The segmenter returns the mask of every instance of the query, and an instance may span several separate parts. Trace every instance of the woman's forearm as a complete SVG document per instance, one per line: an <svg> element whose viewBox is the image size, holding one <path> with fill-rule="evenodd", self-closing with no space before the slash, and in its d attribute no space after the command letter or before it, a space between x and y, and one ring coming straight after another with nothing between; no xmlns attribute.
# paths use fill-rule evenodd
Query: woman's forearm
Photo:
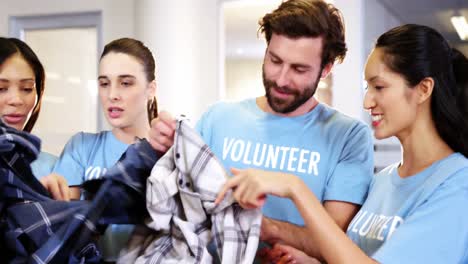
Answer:
<svg viewBox="0 0 468 264"><path fill-rule="evenodd" d="M293 190L290 197L296 205L304 220L306 228L310 235L311 242L322 258L328 263L377 263L369 257L356 245L352 242L329 215L320 202L305 184L297 177L293 185Z"/></svg>

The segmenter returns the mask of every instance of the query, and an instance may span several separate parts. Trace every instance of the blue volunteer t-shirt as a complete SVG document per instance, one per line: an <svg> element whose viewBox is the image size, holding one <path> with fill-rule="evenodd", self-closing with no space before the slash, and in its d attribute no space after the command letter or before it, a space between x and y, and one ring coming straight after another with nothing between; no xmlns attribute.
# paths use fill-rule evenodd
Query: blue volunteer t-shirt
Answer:
<svg viewBox="0 0 468 264"><path fill-rule="evenodd" d="M409 177L401 178L398 173L398 164L391 165L377 174L371 186L368 198L348 227L347 234L365 253L381 263L468 263L468 258L466 248L468 248L468 160L458 153L436 162L424 170ZM464 159L465 167L450 175L429 197L425 202L414 209L412 205L419 202L419 198L425 189L424 185L434 174L441 165L452 167L456 159Z"/></svg>
<svg viewBox="0 0 468 264"><path fill-rule="evenodd" d="M70 185L78 185L87 180L97 179L103 176L107 171L107 169L113 166L127 149L128 145L118 140L111 131L104 131L96 134L80 132L73 136L66 145L54 168L54 172L64 176ZM114 261L117 259L119 252L125 245L134 227L133 225L110 225L99 242L99 249L101 250L104 260L109 261Z"/></svg>
<svg viewBox="0 0 468 264"><path fill-rule="evenodd" d="M69 185L78 185L87 180L96 179L100 178L107 170L115 164L128 147L128 145L118 140L111 131L104 131L96 134L80 132L74 135L67 143L54 168L54 172L64 176L67 180Z"/></svg>
<svg viewBox="0 0 468 264"><path fill-rule="evenodd" d="M255 98L236 103L219 103L214 105L205 113L197 124L197 129L207 144L226 168L255 168L273 171L281 171L299 176L321 201L332 200L363 204L373 175L373 143L369 128L364 124L322 104L318 104L311 112L295 117L281 117L263 111L257 106ZM303 225L303 219L291 200L270 196L263 208L263 212L266 216L280 220Z"/></svg>
<svg viewBox="0 0 468 264"><path fill-rule="evenodd" d="M57 157L49 153L45 152L40 152L36 159L30 165L34 176L39 179L41 177L49 175L52 171L54 167L54 165L57 159Z"/></svg>

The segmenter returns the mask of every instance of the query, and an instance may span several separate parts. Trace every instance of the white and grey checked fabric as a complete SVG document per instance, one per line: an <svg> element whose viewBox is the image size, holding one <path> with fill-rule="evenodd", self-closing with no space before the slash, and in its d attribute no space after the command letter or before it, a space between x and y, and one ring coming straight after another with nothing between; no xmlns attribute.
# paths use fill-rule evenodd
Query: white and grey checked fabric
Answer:
<svg viewBox="0 0 468 264"><path fill-rule="evenodd" d="M178 121L174 146L156 163L147 182L147 208L151 216L151 220L147 225L150 229L139 228L132 237L126 250L121 253L119 263L212 263L213 259L207 250L207 245L212 239L223 264L234 263L252 263L256 254L259 238L261 219L261 210L243 210L234 200L230 192L219 205L215 206L214 201L218 192L228 177L223 167L215 157L196 131L183 121Z"/></svg>

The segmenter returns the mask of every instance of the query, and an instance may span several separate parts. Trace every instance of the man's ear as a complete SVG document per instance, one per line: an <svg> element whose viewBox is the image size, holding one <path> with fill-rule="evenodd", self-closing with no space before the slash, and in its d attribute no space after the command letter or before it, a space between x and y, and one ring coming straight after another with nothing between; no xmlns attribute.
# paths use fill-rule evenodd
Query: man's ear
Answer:
<svg viewBox="0 0 468 264"><path fill-rule="evenodd" d="M434 86L434 82L433 78L429 77L427 77L420 81L420 83L414 88L417 89L418 99L418 103L420 103L420 104L424 102L430 98L433 92Z"/></svg>
<svg viewBox="0 0 468 264"><path fill-rule="evenodd" d="M326 78L331 71L333 67L333 63L329 63L327 64L326 64L322 71L320 79L321 78L323 79Z"/></svg>

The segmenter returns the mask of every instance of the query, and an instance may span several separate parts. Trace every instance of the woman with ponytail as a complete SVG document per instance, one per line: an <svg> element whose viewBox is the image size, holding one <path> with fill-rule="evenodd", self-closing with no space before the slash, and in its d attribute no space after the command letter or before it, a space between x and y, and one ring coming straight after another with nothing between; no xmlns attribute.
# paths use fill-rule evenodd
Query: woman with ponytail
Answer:
<svg viewBox="0 0 468 264"><path fill-rule="evenodd" d="M219 194L217 202L221 200L227 190L233 189L234 197L246 208L259 207L265 202L265 195L275 195L291 199L299 209L309 233L309 241L302 242L313 246L296 249L279 243L263 254L271 261L282 263L316 263L317 259L332 263L468 263L468 209L468 161L467 90L468 62L466 57L458 51L451 48L445 39L435 30L425 26L410 24L394 28L379 37L374 49L368 58L364 74L368 84L363 106L371 113L375 138L381 139L393 136L398 138L402 146L402 160L386 168L376 175L370 187L367 199L358 213L349 225L346 235L328 215L312 192L294 175L274 172L268 173L251 170L242 171L228 181Z"/></svg>
<svg viewBox="0 0 468 264"><path fill-rule="evenodd" d="M98 81L100 102L106 118L112 129L108 131L104 131L97 133L90 133L80 132L73 136L66 145L54 168L54 174L47 176L63 175L71 186L76 186L87 180L97 179L106 173L107 169L114 165L129 146L138 138L147 138L151 120L157 116L155 68L155 63L152 52L140 41L129 38L123 38L112 41L105 46L100 59ZM103 260L107 262L114 262L118 256L119 250L125 245L133 226L123 225L113 225L108 228L99 245L103 256ZM79 189L71 187L72 198L79 199L80 195Z"/></svg>

